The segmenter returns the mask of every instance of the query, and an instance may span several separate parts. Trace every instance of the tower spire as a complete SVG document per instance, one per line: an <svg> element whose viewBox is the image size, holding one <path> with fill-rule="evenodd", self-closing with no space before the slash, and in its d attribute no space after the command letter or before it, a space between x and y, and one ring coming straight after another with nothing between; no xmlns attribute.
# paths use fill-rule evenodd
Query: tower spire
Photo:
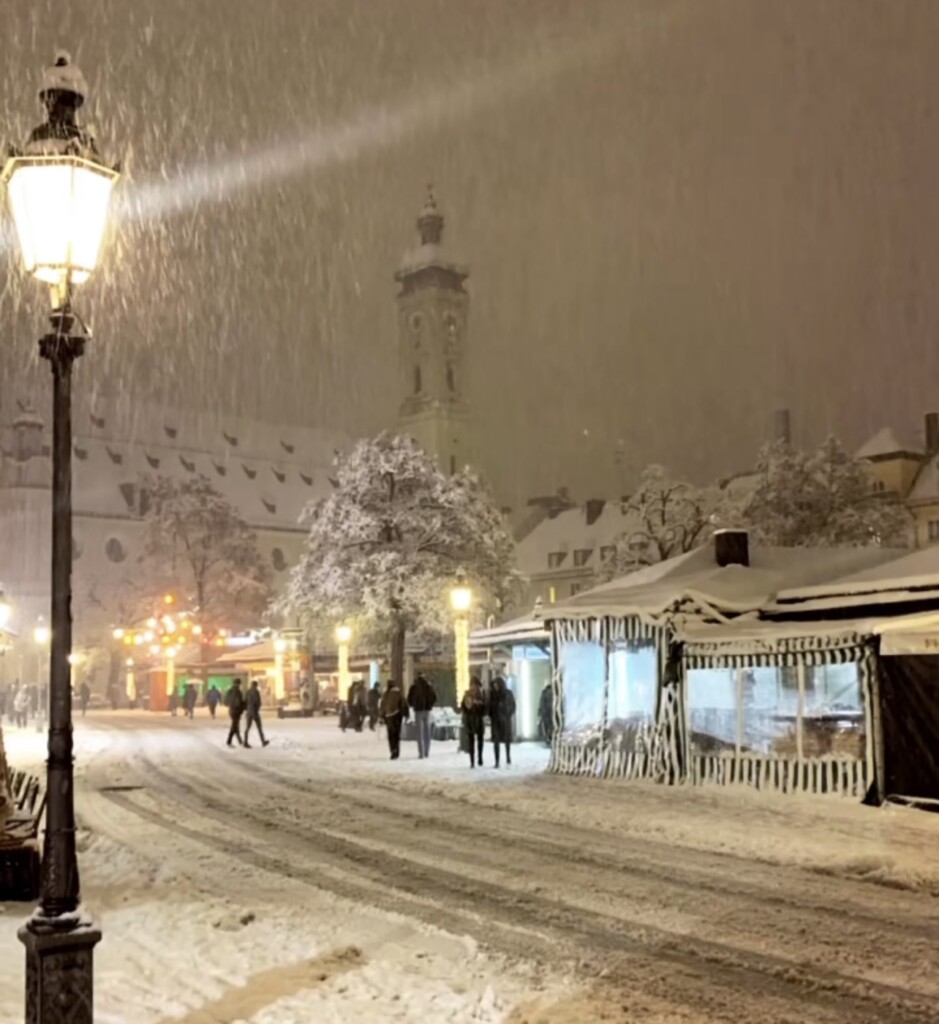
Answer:
<svg viewBox="0 0 939 1024"><path fill-rule="evenodd" d="M427 184L427 194L423 208L418 218L417 223L422 245L437 245L441 244L444 222L443 216L439 213L432 183Z"/></svg>

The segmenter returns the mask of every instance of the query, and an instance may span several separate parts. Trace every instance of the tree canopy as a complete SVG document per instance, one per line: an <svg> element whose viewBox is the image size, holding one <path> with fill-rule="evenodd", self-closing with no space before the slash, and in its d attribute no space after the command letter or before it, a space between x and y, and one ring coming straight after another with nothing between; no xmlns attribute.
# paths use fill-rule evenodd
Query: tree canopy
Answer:
<svg viewBox="0 0 939 1024"><path fill-rule="evenodd" d="M405 633L439 634L453 625L446 595L460 569L477 595L478 606L497 608L508 599L517 580L512 537L501 514L478 477L469 468L450 476L443 474L413 440L384 433L374 439L360 441L348 455L337 459L336 488L328 497L310 505L303 516L310 530L304 555L292 573L283 606L294 614L334 621L357 617L364 627L388 637L392 643L392 671L401 678Z"/></svg>
<svg viewBox="0 0 939 1024"><path fill-rule="evenodd" d="M160 476L148 476L141 485L148 498L145 526L144 552L141 559L141 574L159 590L173 590L183 596L203 621L238 627L254 625L267 606L270 593L269 576L258 548L256 535L237 510L212 485L204 474L181 480Z"/></svg>
<svg viewBox="0 0 939 1024"><path fill-rule="evenodd" d="M909 514L898 504L872 490L866 464L850 455L836 438L830 437L813 451L799 451L783 441L766 444L759 453L754 488L744 497L739 517L760 544L779 546L829 546L906 545L910 527Z"/></svg>

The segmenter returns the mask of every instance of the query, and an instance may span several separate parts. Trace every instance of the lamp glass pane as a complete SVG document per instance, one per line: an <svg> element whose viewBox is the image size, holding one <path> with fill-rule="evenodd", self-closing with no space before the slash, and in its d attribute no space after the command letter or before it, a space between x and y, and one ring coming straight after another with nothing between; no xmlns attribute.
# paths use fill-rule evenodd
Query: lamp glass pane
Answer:
<svg viewBox="0 0 939 1024"><path fill-rule="evenodd" d="M26 158L14 161L8 177L8 193L26 270L41 280L53 284L69 279L74 283L83 283L95 267L106 227L109 200L116 174L80 159L31 160Z"/></svg>

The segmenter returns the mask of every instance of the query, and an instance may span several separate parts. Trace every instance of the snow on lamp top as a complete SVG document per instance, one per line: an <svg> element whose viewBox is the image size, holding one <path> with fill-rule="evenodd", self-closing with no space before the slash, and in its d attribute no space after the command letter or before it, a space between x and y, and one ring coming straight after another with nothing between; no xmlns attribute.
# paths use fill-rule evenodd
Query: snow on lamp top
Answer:
<svg viewBox="0 0 939 1024"><path fill-rule="evenodd" d="M26 272L53 286L57 296L71 285L86 282L96 266L104 234L112 188L119 175L118 168L109 167L100 160L92 133L78 126L75 115L86 99L87 85L82 74L65 52L59 52L53 65L44 70L39 94L48 119L32 131L22 152L12 148L1 178L5 182Z"/></svg>

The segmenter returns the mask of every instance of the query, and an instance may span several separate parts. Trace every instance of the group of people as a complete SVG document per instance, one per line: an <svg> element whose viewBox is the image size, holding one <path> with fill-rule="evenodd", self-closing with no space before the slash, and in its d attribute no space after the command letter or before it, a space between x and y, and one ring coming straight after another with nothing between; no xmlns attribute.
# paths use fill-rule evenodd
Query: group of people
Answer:
<svg viewBox="0 0 939 1024"><path fill-rule="evenodd" d="M252 725L254 725L264 747L268 746L270 741L265 737L261 719L261 711L262 697L257 680L252 680L247 691L242 691L240 679L236 678L225 695L224 700L228 709L231 724L226 744L231 747L235 739L241 747L251 748L249 738ZM245 717L246 723L243 737L241 731L241 718Z"/></svg>
<svg viewBox="0 0 939 1024"><path fill-rule="evenodd" d="M489 718L495 768L500 767L500 755L504 748L506 764L510 766L513 723L516 707L514 695L502 677L498 676L491 681L488 694L484 690L480 679L474 676L460 706L470 759L470 767L483 766L483 754L486 718ZM418 675L405 696L397 682L391 679L380 699L379 716L386 727L391 759L396 760L400 755L400 742L403 723L414 713L419 760L427 758L430 753L433 724L433 710L437 702L437 694L433 685L424 675Z"/></svg>
<svg viewBox="0 0 939 1024"><path fill-rule="evenodd" d="M379 686L377 682L368 690L363 680L355 680L351 683L348 693L346 702L340 705L339 712L339 726L344 731L350 727L361 733L367 720L370 730L374 731L379 720L381 695Z"/></svg>
<svg viewBox="0 0 939 1024"><path fill-rule="evenodd" d="M6 713L11 724L21 727L25 727L30 717L38 713L39 699L39 687L17 681L9 688L4 687L0 693L0 718Z"/></svg>
<svg viewBox="0 0 939 1024"><path fill-rule="evenodd" d="M471 768L483 765L485 718L489 717L495 767L500 768L500 754L503 746L507 765L511 765L511 745L516 704L514 695L501 676L496 676L490 683L488 695L484 692L480 678L473 676L461 702L462 722L467 735Z"/></svg>

